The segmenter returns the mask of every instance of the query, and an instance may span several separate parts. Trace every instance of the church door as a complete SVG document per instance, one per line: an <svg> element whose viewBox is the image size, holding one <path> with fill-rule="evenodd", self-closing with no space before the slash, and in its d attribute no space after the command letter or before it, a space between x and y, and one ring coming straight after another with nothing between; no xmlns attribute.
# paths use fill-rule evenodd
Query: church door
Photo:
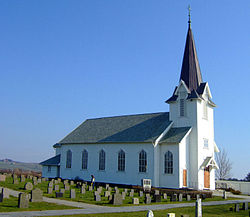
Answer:
<svg viewBox="0 0 250 217"><path fill-rule="evenodd" d="M185 169L183 169L183 187L187 187L187 170Z"/></svg>
<svg viewBox="0 0 250 217"><path fill-rule="evenodd" d="M204 188L210 188L210 174L209 167L206 167L204 170Z"/></svg>

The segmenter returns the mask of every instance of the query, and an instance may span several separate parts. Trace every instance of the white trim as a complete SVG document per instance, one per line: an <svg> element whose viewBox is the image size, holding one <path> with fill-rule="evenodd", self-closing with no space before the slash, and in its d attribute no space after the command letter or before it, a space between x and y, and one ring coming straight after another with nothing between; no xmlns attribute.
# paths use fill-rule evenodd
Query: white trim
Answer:
<svg viewBox="0 0 250 217"><path fill-rule="evenodd" d="M165 136L168 131L169 131L173 124L173 123L172 121L169 125L161 134L155 141L153 144L154 147L156 147L159 143L161 139Z"/></svg>
<svg viewBox="0 0 250 217"><path fill-rule="evenodd" d="M177 88L174 93L175 95L179 95L177 94L178 92L180 87L183 85L187 92L188 93L190 93L190 91L183 80L180 80L179 84Z"/></svg>

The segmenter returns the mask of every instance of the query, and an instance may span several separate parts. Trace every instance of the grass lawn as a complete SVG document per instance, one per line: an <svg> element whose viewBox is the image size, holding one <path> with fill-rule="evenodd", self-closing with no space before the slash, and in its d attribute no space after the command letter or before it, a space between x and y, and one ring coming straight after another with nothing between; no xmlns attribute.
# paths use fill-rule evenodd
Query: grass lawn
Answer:
<svg viewBox="0 0 250 217"><path fill-rule="evenodd" d="M248 211L244 211L240 210L240 212L235 212L228 210L234 205L220 205L218 206L203 206L203 217L219 217L217 216L224 217L247 217L249 216ZM146 217L147 211L142 211L140 212L132 212L122 213L92 214L71 215L64 216L60 216L63 217L114 217ZM173 213L177 214L174 216L179 217L184 214L188 214L190 217L194 217L195 215L195 208L193 207L186 207L184 208L179 208L164 210L157 211L153 211L155 217L166 217L168 212L169 213Z"/></svg>
<svg viewBox="0 0 250 217"><path fill-rule="evenodd" d="M51 210L70 209L74 209L75 207L66 206L62 205L59 205L51 203L43 202L30 202L29 204L29 208L25 208L25 209L18 208L18 198L10 196L9 200L5 198L1 204L0 202L0 212L5 212L24 211L36 211L47 210Z"/></svg>

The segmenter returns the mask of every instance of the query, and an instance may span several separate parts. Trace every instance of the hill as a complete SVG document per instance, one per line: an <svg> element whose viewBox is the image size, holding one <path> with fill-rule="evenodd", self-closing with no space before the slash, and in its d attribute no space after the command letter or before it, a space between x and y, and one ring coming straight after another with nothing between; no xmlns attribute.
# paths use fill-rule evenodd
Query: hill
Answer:
<svg viewBox="0 0 250 217"><path fill-rule="evenodd" d="M9 159L2 159L4 160L0 160L0 170L3 169L9 169L11 170L16 169L20 169L24 171L30 171L41 172L42 170L42 166L37 163L31 163L19 162Z"/></svg>

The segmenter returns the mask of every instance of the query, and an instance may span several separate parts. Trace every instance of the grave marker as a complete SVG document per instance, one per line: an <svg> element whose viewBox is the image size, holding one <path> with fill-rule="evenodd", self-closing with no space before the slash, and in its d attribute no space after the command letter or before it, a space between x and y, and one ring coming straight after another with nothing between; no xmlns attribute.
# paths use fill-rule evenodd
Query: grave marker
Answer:
<svg viewBox="0 0 250 217"><path fill-rule="evenodd" d="M59 191L59 185L55 185L54 188L55 191Z"/></svg>
<svg viewBox="0 0 250 217"><path fill-rule="evenodd" d="M25 190L32 190L33 188L33 184L31 182L27 182L25 185Z"/></svg>
<svg viewBox="0 0 250 217"><path fill-rule="evenodd" d="M151 210L149 210L147 214L147 217L154 217L153 211Z"/></svg>
<svg viewBox="0 0 250 217"><path fill-rule="evenodd" d="M239 203L237 203L238 204L235 204L234 212L235 210L235 212L239 212Z"/></svg>
<svg viewBox="0 0 250 217"><path fill-rule="evenodd" d="M101 201L101 196L98 194L97 193L94 197L95 201Z"/></svg>
<svg viewBox="0 0 250 217"><path fill-rule="evenodd" d="M179 201L182 201L183 196L184 195L180 193L178 196Z"/></svg>
<svg viewBox="0 0 250 217"><path fill-rule="evenodd" d="M21 193L19 194L18 203L18 208L28 208L29 206L29 200L26 193Z"/></svg>
<svg viewBox="0 0 250 217"><path fill-rule="evenodd" d="M61 192L56 192L56 198L62 198L63 197L63 193Z"/></svg>
<svg viewBox="0 0 250 217"><path fill-rule="evenodd" d="M195 217L202 217L202 204L201 199L197 199L195 209Z"/></svg>
<svg viewBox="0 0 250 217"><path fill-rule="evenodd" d="M53 190L52 187L48 187L47 192L48 194L52 194Z"/></svg>
<svg viewBox="0 0 250 217"><path fill-rule="evenodd" d="M43 194L42 190L38 189L40 188L35 188L37 189L31 191L31 202L42 202L43 200Z"/></svg>
<svg viewBox="0 0 250 217"><path fill-rule="evenodd" d="M139 198L134 198L133 197L132 202L134 205L138 205L139 203Z"/></svg>
<svg viewBox="0 0 250 217"><path fill-rule="evenodd" d="M120 194L115 194L113 195L112 204L115 205L122 205L123 203L122 195Z"/></svg>
<svg viewBox="0 0 250 217"><path fill-rule="evenodd" d="M2 188L2 190L3 198L7 198L8 200L9 196L9 189L5 188Z"/></svg>
<svg viewBox="0 0 250 217"><path fill-rule="evenodd" d="M0 175L0 182L5 182L6 180L6 175Z"/></svg>
<svg viewBox="0 0 250 217"><path fill-rule="evenodd" d="M76 195L75 194L75 189L71 189L70 192L70 198L74 199Z"/></svg>
<svg viewBox="0 0 250 217"><path fill-rule="evenodd" d="M3 202L3 193L0 193L0 202Z"/></svg>

